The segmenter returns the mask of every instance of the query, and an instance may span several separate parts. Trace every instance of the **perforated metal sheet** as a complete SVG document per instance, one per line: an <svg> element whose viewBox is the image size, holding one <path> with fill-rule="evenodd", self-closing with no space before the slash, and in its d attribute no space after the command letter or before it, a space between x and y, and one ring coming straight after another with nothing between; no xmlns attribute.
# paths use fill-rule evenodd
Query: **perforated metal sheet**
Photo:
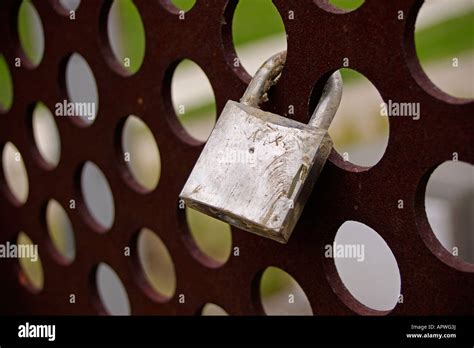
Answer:
<svg viewBox="0 0 474 348"><path fill-rule="evenodd" d="M430 172L457 151L460 159L473 164L473 103L446 96L428 81L417 61L413 36L415 19L422 2L417 0L385 1L368 0L356 11L345 14L330 13L328 4L310 1L274 1L283 19L288 37L288 59L281 78L264 109L284 115L290 104L295 106L295 119L307 121L313 86L319 90L329 74L342 67L343 57L349 57L351 68L363 73L376 87L384 100L421 103L422 117L417 121L400 117L390 118L390 136L384 158L370 170L346 163L333 151L289 244L285 246L233 228L233 245L240 247L240 257L232 257L222 268L210 269L196 261L184 240L187 230L184 213L178 209L178 195L202 148L186 137L176 120L170 97L170 83L173 69L181 58L190 58L203 68L213 87L219 113L228 99L239 100L250 78L245 71L232 65L235 55L231 35L232 15L236 5L234 1L199 1L182 22L173 6L157 0L135 0L146 30L146 55L138 74L126 78L117 74L108 62L111 54L106 45L105 18L110 1L82 1L74 22L58 14L50 1L32 0L42 18L46 40L45 54L40 66L33 70L13 67L14 59L20 54L15 19L20 1L4 0L0 2L0 51L8 60L14 83L14 105L8 113L0 116L0 145L12 140L22 154L30 181L29 199L24 206L16 207L2 194L0 201L0 242L13 241L22 229L38 244L45 274L45 290L35 295L19 284L17 260L1 260L0 265L1 283L0 312L32 314L98 314L93 271L98 262L106 262L115 269L127 289L133 314L196 314L207 301L218 304L231 314L263 314L258 294L259 275L269 265L280 267L291 274L306 292L314 313L319 315L380 314L365 307L353 298L339 280L333 260L324 258L323 245L332 242L339 226L346 220L360 221L375 229L392 249L400 270L404 303L396 306L390 314L473 314L473 267L451 258L433 236L424 211L424 191ZM92 67L98 86L100 102L99 116L90 128L78 128L69 118L55 118L62 139L62 158L58 167L50 172L41 168L34 154L29 112L32 103L41 100L53 111L56 102L67 99L63 78L65 60L73 52L79 52ZM45 205L51 197L67 207L70 199L81 201L78 179L81 165L88 160L95 162L106 175L114 194L116 213L113 228L106 234L97 234L84 219L82 205L69 213L75 231L77 251L76 261L70 266L61 266L49 255L44 214ZM139 115L153 131L161 153L162 171L158 189L145 196L125 185L122 165L116 140L120 119L130 114ZM186 294L186 302L179 305L176 294L168 303L158 303L149 298L138 285L138 269L132 258L123 257L123 247L132 244L138 230L146 225L160 236L171 253L177 273L177 294ZM69 293L77 294L76 305L68 304ZM398 199L404 199L405 209L397 209ZM405 12L405 20L397 20L398 10ZM295 20L288 19L289 10L294 11Z"/></svg>

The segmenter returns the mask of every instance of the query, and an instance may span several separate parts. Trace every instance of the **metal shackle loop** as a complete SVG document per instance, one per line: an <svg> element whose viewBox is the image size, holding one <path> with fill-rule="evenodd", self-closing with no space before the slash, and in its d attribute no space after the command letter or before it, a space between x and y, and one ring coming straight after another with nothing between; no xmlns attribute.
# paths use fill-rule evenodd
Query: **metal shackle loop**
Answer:
<svg viewBox="0 0 474 348"><path fill-rule="evenodd" d="M243 104L258 108L260 104L268 99L267 94L268 90L277 82L285 64L287 51L282 51L269 58L257 71L247 88L243 96L239 101ZM327 130L329 127L340 103L342 96L343 85L342 78L338 70L330 76L323 89L322 95L310 120L308 125Z"/></svg>
<svg viewBox="0 0 474 348"><path fill-rule="evenodd" d="M317 128L327 130L329 127L335 115L340 103L342 97L343 85L342 78L340 72L336 71L330 76L323 89L323 91L319 101L312 115L308 124Z"/></svg>
<svg viewBox="0 0 474 348"><path fill-rule="evenodd" d="M287 51L286 50L278 53L269 58L257 71L248 86L243 96L239 101L243 104L254 107L258 107L263 102L267 100L267 93L271 86L273 86L277 81L285 64Z"/></svg>

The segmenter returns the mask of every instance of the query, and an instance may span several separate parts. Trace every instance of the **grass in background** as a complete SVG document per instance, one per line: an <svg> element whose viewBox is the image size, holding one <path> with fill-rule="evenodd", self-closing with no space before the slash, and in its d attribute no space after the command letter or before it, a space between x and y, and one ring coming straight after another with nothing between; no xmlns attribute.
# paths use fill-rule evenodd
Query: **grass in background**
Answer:
<svg viewBox="0 0 474 348"><path fill-rule="evenodd" d="M448 57L453 57L458 54L474 48L474 11L470 11L458 17L447 20L416 32L415 36L417 53L420 60L423 64ZM240 0L233 21L233 39L236 47L267 38L285 30L279 14L270 0ZM143 27L135 23L141 20L139 13L133 10L135 6L131 0L119 0L120 13L118 21L122 27L119 31L123 47L123 56L131 58L130 72L135 72L140 68L145 48L145 37ZM208 245L213 255L222 260L228 256L226 247L232 243L230 233L226 233L205 216L189 213L188 220L193 226L195 238L200 239L201 245ZM28 5L22 5L19 16L19 32L25 52L33 63L41 61L42 54L37 53L40 43L33 38L37 36L31 24L35 12L30 10ZM0 54L0 106L4 109L8 109L12 102L13 94L12 83L7 64L4 57ZM261 288L262 296L266 296L276 293L289 284L288 276L271 268L265 274L265 279L262 283ZM184 122L197 125L207 119L209 114L216 114L215 103L202 105L187 112L182 118ZM364 0L331 0L331 4L344 9L351 10L361 5ZM188 12L194 5L196 0L172 0L173 5ZM356 72L345 69L342 73L345 85L358 80ZM43 278L42 269L38 268L33 272L37 274L33 281L38 287L42 287ZM355 135L349 134L346 138L353 142ZM18 241L26 244L32 240ZM24 4L30 4L30 0L24 0ZM11 68L14 62L8 62Z"/></svg>
<svg viewBox="0 0 474 348"><path fill-rule="evenodd" d="M196 1L197 0L171 0L171 4L172 3L179 9L184 11L188 11L195 5Z"/></svg>
<svg viewBox="0 0 474 348"><path fill-rule="evenodd" d="M131 74L136 73L140 68L144 58L146 42L145 41L145 32L141 17L139 12L132 0L115 0L110 10L109 16L108 31L109 39L117 60L122 64L126 58L130 59L130 66L125 69Z"/></svg>
<svg viewBox="0 0 474 348"><path fill-rule="evenodd" d="M267 38L277 34L285 32L284 24L277 9L270 0L240 0L235 11L232 24L232 32L233 42L235 46L241 45Z"/></svg>
<svg viewBox="0 0 474 348"><path fill-rule="evenodd" d="M436 60L454 56L459 53L474 49L474 11L470 11L462 15L442 22L415 32L415 37L416 49L419 60L423 64Z"/></svg>
<svg viewBox="0 0 474 348"><path fill-rule="evenodd" d="M260 281L260 294L262 298L268 297L272 295L277 294L288 288L294 281L291 276L287 273L278 268L274 267L268 267L264 272Z"/></svg>
<svg viewBox="0 0 474 348"><path fill-rule="evenodd" d="M34 66L39 65L42 59L44 51L44 34L41 19L35 7L30 0L23 0L19 8L18 15L18 34L22 49L28 60Z"/></svg>
<svg viewBox="0 0 474 348"><path fill-rule="evenodd" d="M8 65L4 56L0 54L0 109L6 111L10 109L13 102L13 84Z"/></svg>
<svg viewBox="0 0 474 348"><path fill-rule="evenodd" d="M364 0L329 0L329 4L330 3L335 6L345 10L352 10L356 9L361 6L364 2Z"/></svg>
<svg viewBox="0 0 474 348"><path fill-rule="evenodd" d="M44 276L42 264L38 250L37 260L30 258L25 257L19 259L20 266L22 271L21 276L21 280L25 285L29 285L34 291L39 291L43 289L44 285ZM28 248L32 248L34 244L27 234L20 232L17 238L17 246L28 246Z"/></svg>
<svg viewBox="0 0 474 348"><path fill-rule="evenodd" d="M418 57L422 63L451 56L474 48L474 11L470 11L462 16L450 19L416 32L415 37ZM237 46L260 40L285 31L283 23L277 10L270 0L240 0L235 12L233 23L233 35L234 45ZM137 71L141 65L145 49L145 35L140 16L132 0L118 0L118 23L122 28L117 35L121 39L123 47L123 56L132 58L130 70L132 73ZM26 53L34 63L40 61L42 54L38 53L39 48L35 40L34 26L32 24L35 10L32 10L30 0L24 0L19 15L19 30ZM362 4L364 0L330 0L332 4L344 9L352 9ZM186 11L194 6L196 0L171 0L174 5ZM345 83L357 80L356 75L346 72L342 75ZM5 75L5 71L0 68L0 79ZM0 91L0 96L5 93Z"/></svg>
<svg viewBox="0 0 474 348"><path fill-rule="evenodd" d="M462 16L450 19L421 30L415 33L416 48L420 63L427 64L436 60L451 57L474 48L474 10ZM233 33L235 45L242 45L268 37L269 33L284 31L284 27L279 26L273 18L276 10L269 1L262 1L242 0L250 5L243 6L235 12ZM186 116L186 122L192 122L193 118L197 123L207 115L201 111L212 109L211 105L206 105L194 110L189 110ZM356 82L361 80L361 75L351 69L341 69L341 74L345 85ZM333 5L350 10L362 4L364 0L331 0ZM350 140L354 141L354 136L350 136ZM266 10L267 6L271 10Z"/></svg>
<svg viewBox="0 0 474 348"><path fill-rule="evenodd" d="M232 238L230 226L226 223L216 219L190 208L186 208L186 218L189 230L196 244L203 253L219 263L225 263L228 259L231 253L232 245Z"/></svg>
<svg viewBox="0 0 474 348"><path fill-rule="evenodd" d="M71 262L75 259L76 253L76 249L74 231L72 224L67 213L61 205L56 200L52 199L48 203L46 210L46 219L49 235L56 250L67 262Z"/></svg>
<svg viewBox="0 0 474 348"><path fill-rule="evenodd" d="M214 115L216 115L216 103L208 103L202 105L198 107L187 110L185 114L179 116L181 121L186 128L191 129L195 129L197 134L202 134L207 132L207 126L201 124L210 117L214 118ZM198 136L199 139L203 138L203 136ZM202 128L204 130L198 132Z"/></svg>

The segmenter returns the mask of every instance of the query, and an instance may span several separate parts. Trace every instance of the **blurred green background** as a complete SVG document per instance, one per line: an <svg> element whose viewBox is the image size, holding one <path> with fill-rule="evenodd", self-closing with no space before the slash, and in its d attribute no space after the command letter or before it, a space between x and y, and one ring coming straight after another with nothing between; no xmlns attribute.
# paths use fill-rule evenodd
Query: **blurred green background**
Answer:
<svg viewBox="0 0 474 348"><path fill-rule="evenodd" d="M470 8L445 19L440 15L438 19L416 31L415 36L417 53L421 64L427 73L432 68L449 74L453 57L469 57L472 70L472 60L474 49L474 5ZM191 61L186 60L176 69L175 78L182 78L182 83L173 87L173 102L177 116L188 133L199 140L205 141L216 119L216 108L212 89L201 69ZM235 12L232 31L235 48L245 68L244 52L257 52L259 46L277 40L281 46L286 44L285 29L279 14L270 0L240 0ZM362 142L370 144L372 139L378 140L382 135L388 137L388 121L377 114L381 99L377 99L378 92L361 74L349 69L341 69L344 82L344 93L356 93L368 87L374 90L374 108L362 112L363 116L355 116L349 112L347 116L336 116L334 129L330 130L337 150L352 149L354 145ZM139 72L146 50L145 33L140 16L132 0L115 0L110 15L108 29L112 48L119 62L130 59L130 66L124 66L129 75ZM186 209L186 217L190 231L199 247L203 252L222 264L229 258L232 246L232 239L229 226L195 211ZM39 37L42 31L38 23L39 15L28 0L24 0L19 12L18 29L24 53L34 66L40 64L43 54L44 44ZM261 283L262 297L266 298L279 293L286 293L297 286L294 280L286 273L276 268L271 268L266 271ZM14 99L12 82L9 70L13 69L13 62L7 62L0 51L0 108L5 111L10 108ZM51 231L58 249L70 249L73 244L70 240L72 226L51 224L55 226ZM191 99L185 85L194 78L207 94ZM344 9L351 10L363 4L363 0L331 0L332 4ZM148 175L156 175L157 165L153 162L153 174L143 160L139 168L135 168L146 181ZM129 137L129 147L146 152L140 140L140 132L135 132L133 137ZM195 0L172 0L175 6L186 11L192 10ZM469 87L462 93L472 98L473 89L471 81ZM270 50L261 57L260 61L274 53ZM457 77L450 79L455 86ZM64 221L64 217L57 216L58 220ZM338 118L347 121L337 123ZM463 77L472 79L472 75ZM16 91L22 90L18 85ZM451 1L452 6L457 6Z"/></svg>

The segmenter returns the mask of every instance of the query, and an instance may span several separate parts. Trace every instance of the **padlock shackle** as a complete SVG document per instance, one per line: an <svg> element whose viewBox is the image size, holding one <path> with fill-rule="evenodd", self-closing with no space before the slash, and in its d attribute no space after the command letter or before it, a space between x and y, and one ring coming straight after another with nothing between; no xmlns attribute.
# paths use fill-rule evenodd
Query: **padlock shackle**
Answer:
<svg viewBox="0 0 474 348"><path fill-rule="evenodd" d="M257 71L248 86L243 96L240 100L241 103L250 106L258 108L261 103L267 100L267 93L271 86L275 84L285 64L287 51L286 50L278 53L269 58Z"/></svg>
<svg viewBox="0 0 474 348"><path fill-rule="evenodd" d="M243 104L258 108L261 103L268 100L267 93L270 88L277 82L286 61L287 51L281 51L268 59L257 71L248 86L243 96L239 101ZM329 127L340 103L342 96L343 85L342 78L338 70L330 76L323 89L322 95L309 121L309 125L322 129L327 130Z"/></svg>
<svg viewBox="0 0 474 348"><path fill-rule="evenodd" d="M329 127L335 115L340 103L342 97L343 85L342 78L340 72L336 71L330 76L323 89L323 91L319 101L312 115L308 124L321 129L328 130Z"/></svg>

